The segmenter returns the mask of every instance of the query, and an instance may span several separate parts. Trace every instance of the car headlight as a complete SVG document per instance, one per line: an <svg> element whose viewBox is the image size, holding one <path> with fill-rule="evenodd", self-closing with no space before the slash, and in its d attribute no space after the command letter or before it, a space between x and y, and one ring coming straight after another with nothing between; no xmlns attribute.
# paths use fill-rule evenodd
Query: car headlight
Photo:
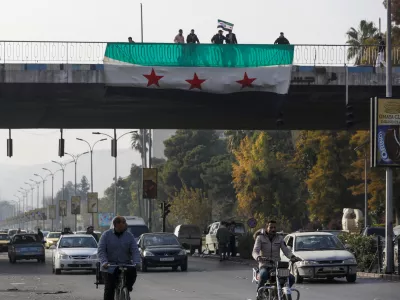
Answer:
<svg viewBox="0 0 400 300"><path fill-rule="evenodd" d="M154 254L148 251L144 251L143 254L145 257L154 256Z"/></svg>
<svg viewBox="0 0 400 300"><path fill-rule="evenodd" d="M184 249L182 250L177 254L180 255L187 255L186 249L185 251Z"/></svg>
<svg viewBox="0 0 400 300"><path fill-rule="evenodd" d="M357 262L355 258L352 258L344 260L344 262L342 263L347 264L357 264Z"/></svg>
<svg viewBox="0 0 400 300"><path fill-rule="evenodd" d="M306 260L304 260L296 263L300 266L308 266L318 264L316 261Z"/></svg>
<svg viewBox="0 0 400 300"><path fill-rule="evenodd" d="M64 253L59 253L58 255L59 259L69 259L69 255L67 255Z"/></svg>

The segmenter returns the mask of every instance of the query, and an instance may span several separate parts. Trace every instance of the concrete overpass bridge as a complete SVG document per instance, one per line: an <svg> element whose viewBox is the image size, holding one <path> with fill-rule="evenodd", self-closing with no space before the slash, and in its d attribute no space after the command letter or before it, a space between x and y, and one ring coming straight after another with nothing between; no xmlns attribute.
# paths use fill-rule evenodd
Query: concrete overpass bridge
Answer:
<svg viewBox="0 0 400 300"><path fill-rule="evenodd" d="M248 99L244 102L233 97L215 96L201 103L180 97L179 92L173 100L164 99L161 91L155 91L157 97L149 98L139 94L132 94L127 88L107 87L105 84L103 60L106 43L54 42L0 42L0 128L148 128L167 129L171 128L256 129L276 129L276 122L278 111L283 111L284 124L280 129L345 129L346 95L348 89L348 102L354 106L355 128L362 129L369 129L369 100L372 96L385 96L385 70L373 68L376 55L376 48L371 46L360 49L364 66L355 66L352 60L347 59L348 46L338 45L296 45L289 94L283 103L257 102ZM400 94L400 67L393 67L393 96ZM395 63L400 56L400 48L393 50Z"/></svg>

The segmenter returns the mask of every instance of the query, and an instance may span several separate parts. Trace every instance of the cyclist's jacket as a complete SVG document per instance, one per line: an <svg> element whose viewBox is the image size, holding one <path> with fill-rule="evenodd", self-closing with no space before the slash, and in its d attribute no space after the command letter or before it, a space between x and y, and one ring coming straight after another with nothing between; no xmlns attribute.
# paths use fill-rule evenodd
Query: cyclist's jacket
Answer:
<svg viewBox="0 0 400 300"><path fill-rule="evenodd" d="M280 235L275 235L271 240L269 236L265 234L261 234L257 236L254 246L252 254L253 257L256 261L259 256L264 257L269 260L280 261L280 249L286 257L290 259L293 255L289 248L288 248ZM260 261L259 267L261 267L269 262Z"/></svg>
<svg viewBox="0 0 400 300"><path fill-rule="evenodd" d="M141 262L139 250L136 242L134 238L133 234L128 231L124 231L123 233L118 233L113 230L115 229L110 229L105 231L101 237L98 248L98 254L102 267L105 263L114 264L138 264Z"/></svg>

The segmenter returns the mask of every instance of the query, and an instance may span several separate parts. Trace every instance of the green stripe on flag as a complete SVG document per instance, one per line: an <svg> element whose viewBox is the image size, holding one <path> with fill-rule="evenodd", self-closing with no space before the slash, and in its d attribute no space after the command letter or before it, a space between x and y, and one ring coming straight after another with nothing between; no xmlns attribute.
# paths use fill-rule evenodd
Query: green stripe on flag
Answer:
<svg viewBox="0 0 400 300"><path fill-rule="evenodd" d="M165 66L188 67L227 67L238 68L261 67L283 65L291 65L293 61L294 51L294 45L264 45L226 44L222 45L210 44L172 44L150 43L108 43L105 54L106 58L126 63L144 66ZM105 63L113 63L105 61Z"/></svg>

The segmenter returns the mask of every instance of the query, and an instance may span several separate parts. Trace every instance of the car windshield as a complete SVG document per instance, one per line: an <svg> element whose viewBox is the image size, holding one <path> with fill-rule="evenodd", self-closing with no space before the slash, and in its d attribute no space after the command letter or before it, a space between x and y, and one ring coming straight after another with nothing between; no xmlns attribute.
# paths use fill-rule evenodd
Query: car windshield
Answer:
<svg viewBox="0 0 400 300"><path fill-rule="evenodd" d="M59 248L97 248L97 244L93 237L81 237L67 236L63 236L60 241Z"/></svg>
<svg viewBox="0 0 400 300"><path fill-rule="evenodd" d="M148 227L145 225L135 225L129 226L128 224L128 231L132 233L133 234L135 238L137 238L143 234L146 233L150 232L149 231Z"/></svg>
<svg viewBox="0 0 400 300"><path fill-rule="evenodd" d="M8 240L8 235L6 234L0 234L0 240Z"/></svg>
<svg viewBox="0 0 400 300"><path fill-rule="evenodd" d="M169 234L167 235L147 235L143 237L143 243L145 247L150 246L154 246L173 245L180 245L180 244L175 235Z"/></svg>
<svg viewBox="0 0 400 300"><path fill-rule="evenodd" d="M47 236L47 238L60 238L61 234L62 233L49 233Z"/></svg>
<svg viewBox="0 0 400 300"><path fill-rule="evenodd" d="M13 244L25 244L38 243L40 242L39 238L35 235L16 235L13 240Z"/></svg>
<svg viewBox="0 0 400 300"><path fill-rule="evenodd" d="M333 250L345 250L342 244L336 236L330 235L308 235L306 236L297 236L295 244L295 251L312 251Z"/></svg>

